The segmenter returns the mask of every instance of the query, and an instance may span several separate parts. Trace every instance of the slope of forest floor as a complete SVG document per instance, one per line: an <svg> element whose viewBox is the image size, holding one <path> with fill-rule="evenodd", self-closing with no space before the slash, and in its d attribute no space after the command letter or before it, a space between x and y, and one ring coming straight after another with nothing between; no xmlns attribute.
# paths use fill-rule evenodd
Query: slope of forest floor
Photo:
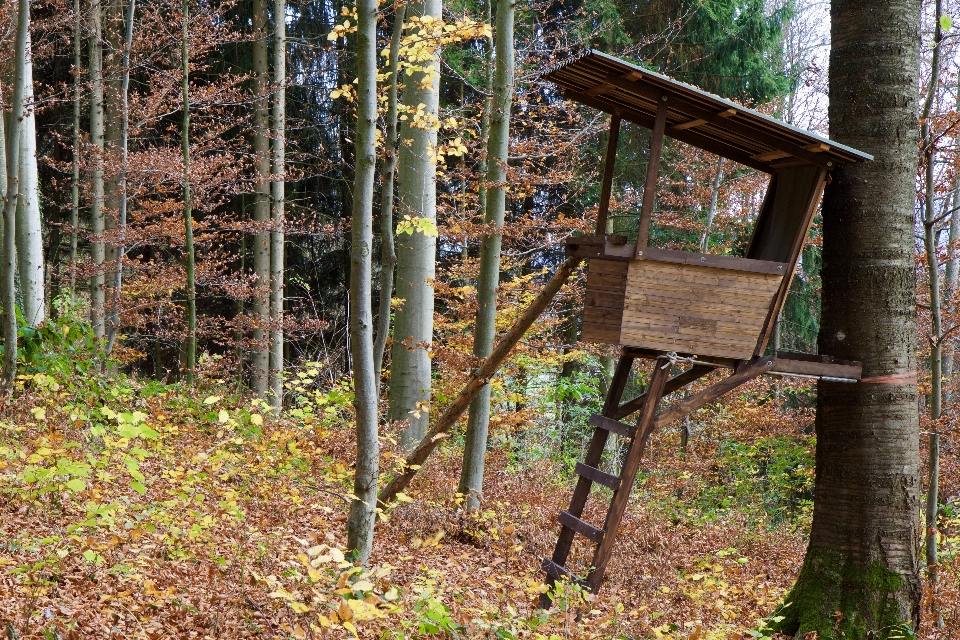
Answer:
<svg viewBox="0 0 960 640"><path fill-rule="evenodd" d="M810 390L765 381L698 415L691 444L682 452L676 429L653 439L601 593L591 597L570 586L558 589L554 611L538 611L541 558L550 554L557 535L556 514L567 505L572 485L569 459L534 447L535 429L498 431L488 462L482 511L468 516L456 507L460 448L454 440L428 462L403 503L378 522L373 556L367 568L354 565L343 549L353 446L349 385L313 390L319 370L308 365L290 378L297 406L278 418L227 383L207 376L196 389L95 372L83 357L59 354L24 370L17 396L0 407L0 622L8 638L416 638L668 638L692 640L763 637L763 620L786 593L802 562L812 498L812 409L792 406ZM925 626L921 637L953 638L960 627L956 540L947 537L938 604L948 626L942 633ZM944 495L957 495L958 472L956 460L944 462ZM597 522L607 495L596 495L586 519ZM386 471L398 453L384 433ZM575 548L575 567L584 568L585 548Z"/></svg>

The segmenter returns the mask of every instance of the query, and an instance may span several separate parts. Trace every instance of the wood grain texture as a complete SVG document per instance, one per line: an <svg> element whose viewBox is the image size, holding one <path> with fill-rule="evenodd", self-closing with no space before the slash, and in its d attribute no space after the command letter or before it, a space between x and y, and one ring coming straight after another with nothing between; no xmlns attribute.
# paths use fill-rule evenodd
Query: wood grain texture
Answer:
<svg viewBox="0 0 960 640"><path fill-rule="evenodd" d="M745 359L752 357L757 341L782 282L783 275L718 269L713 267L643 260L629 263L619 343L627 346L719 357Z"/></svg>
<svg viewBox="0 0 960 640"><path fill-rule="evenodd" d="M581 341L604 344L619 344L627 276L628 263L624 261L603 260L594 258L590 262L587 279L581 335Z"/></svg>

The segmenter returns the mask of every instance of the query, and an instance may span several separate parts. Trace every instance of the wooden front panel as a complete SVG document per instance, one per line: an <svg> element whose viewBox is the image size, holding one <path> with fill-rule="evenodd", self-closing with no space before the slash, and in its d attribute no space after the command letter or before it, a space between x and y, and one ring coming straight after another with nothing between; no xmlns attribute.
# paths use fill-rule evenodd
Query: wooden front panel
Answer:
<svg viewBox="0 0 960 640"><path fill-rule="evenodd" d="M608 344L620 344L620 333L624 304L624 295L627 279L628 262L592 258L588 270L581 335L581 340L585 342Z"/></svg>
<svg viewBox="0 0 960 640"><path fill-rule="evenodd" d="M745 359L751 358L783 278L782 274L769 274L645 260L629 262L619 341L621 345L705 356Z"/></svg>

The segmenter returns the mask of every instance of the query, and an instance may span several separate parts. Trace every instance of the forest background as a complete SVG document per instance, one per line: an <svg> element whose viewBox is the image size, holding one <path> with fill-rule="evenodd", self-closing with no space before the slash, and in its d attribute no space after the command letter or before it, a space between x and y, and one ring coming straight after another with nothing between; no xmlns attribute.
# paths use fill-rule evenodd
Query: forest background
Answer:
<svg viewBox="0 0 960 640"><path fill-rule="evenodd" d="M762 380L653 438L604 590L596 596L563 586L554 612L537 611L539 558L550 554L555 522L613 370L614 350L577 342L584 274L572 278L488 387L486 409L475 407L396 504L375 516L368 498L364 534L349 540L345 531L358 473L355 397L356 277L357 175L372 175L374 199L360 205L377 214L380 230L366 241L367 326L371 339L380 486L468 379L480 356L478 319L487 308L487 336L507 329L563 259L564 238L589 231L596 216L607 116L566 102L540 74L588 46L607 51L825 135L829 3L749 0L531 2L512 5L510 49L500 49L501 7L487 1L382 5L373 33L380 64L375 84L361 52L357 5L344 2L141 2L58 0L3 5L4 194L4 273L5 380L11 391L0 419L0 618L9 637L282 637L557 636L709 638L770 635L768 619L798 573L812 510L815 386L796 380ZM952 379L960 257L957 55L952 1L923 3L918 128L924 144L915 205L922 451L940 451L939 496L924 527L939 544L939 581L924 583L924 637L954 637L960 625L960 482ZM766 182L754 171L670 142L666 148L652 243L735 256L745 248ZM816 353L820 311L820 226L817 220L778 326L774 348ZM627 125L620 134L610 232L634 230L646 171L647 130ZM356 110L377 83L376 164L364 164ZM29 5L29 39L19 42L17 22ZM498 74L506 55L516 62L511 83ZM610 446L604 468L615 469L623 450ZM483 271L483 255L495 250L500 264ZM26 95L24 117L16 118L17 88ZM506 89L509 130L497 114Z"/></svg>

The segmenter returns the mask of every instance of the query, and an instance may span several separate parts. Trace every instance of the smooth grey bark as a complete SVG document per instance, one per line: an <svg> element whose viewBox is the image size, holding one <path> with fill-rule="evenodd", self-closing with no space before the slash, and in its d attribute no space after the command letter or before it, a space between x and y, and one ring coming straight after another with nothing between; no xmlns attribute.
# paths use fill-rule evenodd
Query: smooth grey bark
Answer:
<svg viewBox="0 0 960 640"><path fill-rule="evenodd" d="M79 219L80 159L80 145L81 81L81 9L80 0L74 0L74 19L73 50L74 56L73 67L73 147L70 228L70 266L69 281L71 302L75 301L76 291L76 271Z"/></svg>
<svg viewBox="0 0 960 640"><path fill-rule="evenodd" d="M408 422L401 436L401 444L406 450L416 445L427 431L431 395L431 355L433 327L434 293L432 282L435 276L436 238L415 230L412 234L398 234L397 247L396 295L404 301L395 313L395 321L389 394L389 420ZM416 126L412 117L401 127L398 175L398 201L401 214L436 223L436 162L433 156L437 141L436 128ZM438 118L439 100L439 56L435 55L428 64L436 75L426 81L422 72L404 76L403 104L408 108L415 108L422 103L427 118ZM421 0L408 5L409 14L441 18L442 0Z"/></svg>
<svg viewBox="0 0 960 640"><path fill-rule="evenodd" d="M709 236L716 214L719 191L721 184L723 172L723 158L719 158L717 164L716 172L713 179L711 198L705 227L700 240L699 249L701 253L706 253L709 247Z"/></svg>
<svg viewBox="0 0 960 640"><path fill-rule="evenodd" d="M272 228L270 236L270 350L269 365L270 369L269 384L272 405L278 413L282 407L283 389L284 355L283 311L284 296L284 258L285 158L285 96L286 74L286 0L274 0L274 45L273 146L271 218Z"/></svg>
<svg viewBox="0 0 960 640"><path fill-rule="evenodd" d="M376 166L377 83L377 0L357 0L357 119L351 239L350 300L350 341L352 354L357 446L354 485L354 498L351 503L347 524L348 548L356 551L361 562L366 563L371 553L376 511L379 459L378 424L378 398L373 340L372 291L373 196Z"/></svg>
<svg viewBox="0 0 960 640"><path fill-rule="evenodd" d="M105 326L105 309L104 274L105 246L103 240L103 234L105 230L104 201L104 94L102 37L103 37L101 0L90 0L88 19L89 41L89 74L91 87L89 124L90 130L90 141L93 148L93 165L91 184L90 228L93 235L90 248L91 258L96 270L90 282L90 317L95 337L101 340L104 336Z"/></svg>
<svg viewBox="0 0 960 640"><path fill-rule="evenodd" d="M125 244L127 221L127 173L129 126L130 51L132 46L133 24L136 8L136 0L130 0L126 21L123 48L121 56L122 76L120 91L121 111L120 136L121 164L119 181L118 226L118 241L116 247L116 264L113 274L113 298L110 308L110 318L107 324L107 336L106 355L111 355L114 346L120 323L119 315L123 268L123 264L126 248Z"/></svg>
<svg viewBox="0 0 960 640"><path fill-rule="evenodd" d="M105 2L102 18L104 47L103 52L104 114L104 147L106 155L104 178L104 228L110 241L104 242L104 334L108 343L113 311L112 305L116 295L114 289L119 249L115 241L120 200L120 173L115 170L117 155L121 142L121 111L120 100L122 71L120 67L120 55L123 39L123 13L121 0L101 0ZM103 367L108 366L104 360Z"/></svg>
<svg viewBox="0 0 960 640"><path fill-rule="evenodd" d="M181 141L183 165L183 196L184 214L186 289L187 334L185 342L186 376L188 384L192 385L194 381L196 358L196 299L195 276L195 255L192 219L192 206L190 184L190 140L189 63L189 0L183 0L182 7L182 83L181 83L183 110Z"/></svg>
<svg viewBox="0 0 960 640"><path fill-rule="evenodd" d="M923 211L924 249L927 261L931 340L930 370L931 376L931 390L929 398L929 408L932 421L939 419L942 409L942 318L939 264L937 254L940 222L934 205L935 193L935 179L934 175L936 152L931 135L930 120L934 100L936 95L940 72L940 46L942 38L940 19L942 12L942 0L935 0L935 25L934 46L932 54L931 76L921 114L921 141L924 158L924 207Z"/></svg>
<svg viewBox="0 0 960 640"><path fill-rule="evenodd" d="M917 105L920 0L836 0L832 3L829 114L831 139L874 154L875 161L835 168L823 201L822 317L819 338L819 353L863 362L863 383L818 382L815 503L809 545L797 582L777 614L784 619L775 626L796 638L815 630L820 638L864 638L900 623L918 624L921 583L918 573L917 534L920 500L918 407L916 381L916 315L913 217L918 156Z"/></svg>
<svg viewBox="0 0 960 640"><path fill-rule="evenodd" d="M477 289L478 307L476 317L473 354L482 359L488 357L492 351L496 332L496 305L499 282L502 233L505 216L510 115L514 85L514 0L499 0L496 12L495 39L495 68L487 150L486 205L484 221L488 228L481 245ZM463 457L463 463L458 492L464 496L464 507L469 510L478 509L482 492L484 461L488 436L491 396L489 380L470 404Z"/></svg>
<svg viewBox="0 0 960 640"><path fill-rule="evenodd" d="M16 292L15 288L16 252L15 239L16 211L21 195L19 187L20 133L24 116L26 45L29 29L29 0L18 0L18 8L14 55L15 59L13 97L11 101L12 113L5 133L6 177L6 188L3 209L3 235L2 268L0 272L0 302L3 308L4 328L4 351L2 379L4 393L9 394L13 393L17 364L18 324L16 314Z"/></svg>
<svg viewBox="0 0 960 640"><path fill-rule="evenodd" d="M377 393L379 398L384 354L390 331L390 320L395 269L397 261L393 227L394 195L395 174L397 165L398 141L397 129L398 115L398 89L399 51L405 13L405 5L397 2L388 60L388 92L387 99L385 157L382 173L381 200L381 259L380 294L377 331L374 343L374 359Z"/></svg>
<svg viewBox="0 0 960 640"><path fill-rule="evenodd" d="M23 322L34 328L45 320L45 279L41 215L39 203L39 188L37 158L35 107L34 103L31 38L28 31L25 44L24 87L24 113L20 136L20 160L19 164L20 194L16 214L16 238L18 269Z"/></svg>
<svg viewBox="0 0 960 640"><path fill-rule="evenodd" d="M266 0L252 0L252 23L255 36L253 43L253 65L255 97L253 119L253 148L257 178L254 190L253 218L256 230L252 239L253 250L254 290L252 305L254 328L252 336L255 344L251 358L251 385L254 392L259 398L265 398L268 389L270 348L267 327L270 321L270 234L268 230L270 222L270 132L269 109L268 25Z"/></svg>

